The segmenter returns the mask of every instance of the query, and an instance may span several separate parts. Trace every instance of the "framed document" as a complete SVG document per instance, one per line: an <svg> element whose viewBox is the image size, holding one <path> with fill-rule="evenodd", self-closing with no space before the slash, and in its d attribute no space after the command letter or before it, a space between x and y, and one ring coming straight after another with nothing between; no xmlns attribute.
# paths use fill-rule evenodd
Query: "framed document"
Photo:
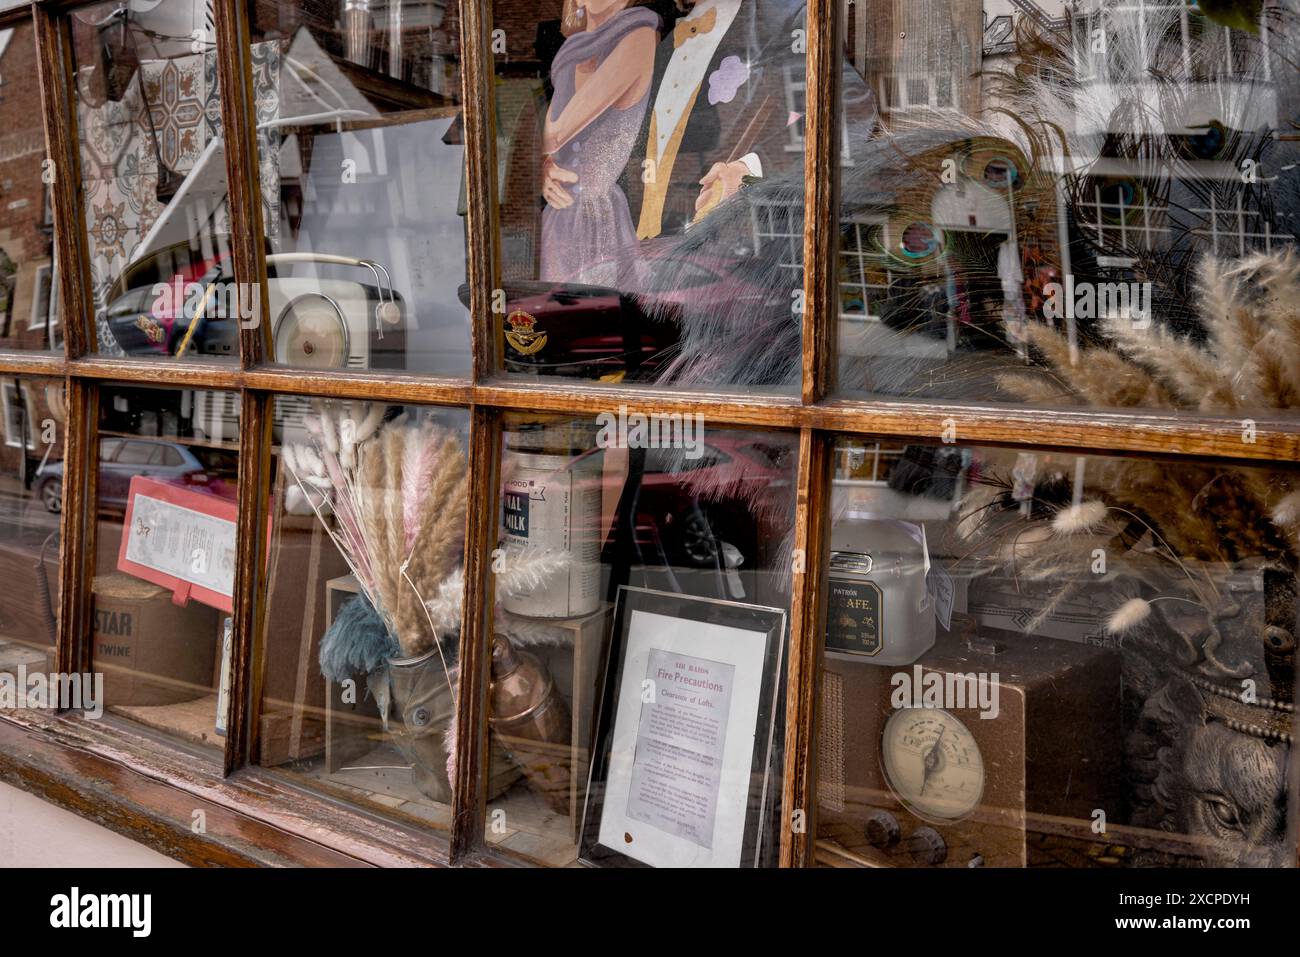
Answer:
<svg viewBox="0 0 1300 957"><path fill-rule="evenodd" d="M599 718L596 726L579 855L585 864L608 866L733 867L757 865L774 800L772 756L786 621L784 610L623 586L619 592Z"/></svg>

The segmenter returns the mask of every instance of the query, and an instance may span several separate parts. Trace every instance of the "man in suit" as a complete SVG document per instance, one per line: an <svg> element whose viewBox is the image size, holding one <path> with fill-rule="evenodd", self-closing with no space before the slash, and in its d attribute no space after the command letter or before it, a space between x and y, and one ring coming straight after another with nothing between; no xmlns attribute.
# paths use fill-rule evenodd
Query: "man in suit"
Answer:
<svg viewBox="0 0 1300 957"><path fill-rule="evenodd" d="M656 53L652 101L623 183L641 240L679 232L733 195L751 178L760 178L798 167L803 157L790 134L790 92L802 87L806 66L801 38L806 6L804 0L677 0L678 16L668 20ZM579 180L575 172L556 166L548 157L543 164L543 196L550 204L564 206L573 200L568 189Z"/></svg>

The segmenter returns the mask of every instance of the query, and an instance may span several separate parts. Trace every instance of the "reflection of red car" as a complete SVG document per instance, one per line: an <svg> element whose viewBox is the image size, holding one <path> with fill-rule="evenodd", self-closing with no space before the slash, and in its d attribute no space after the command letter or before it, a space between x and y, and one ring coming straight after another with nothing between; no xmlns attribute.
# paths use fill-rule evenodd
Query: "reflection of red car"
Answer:
<svg viewBox="0 0 1300 957"><path fill-rule="evenodd" d="M676 256L670 250L649 248L637 284L643 291L621 290L599 282L584 282L581 274L571 282L517 281L505 283L506 309L502 320L505 371L619 381L642 381L656 378L675 354L679 336L678 317L685 308L708 311L712 306L735 308L738 302L754 309L789 309L788 302L766 302L766 291L743 281L734 261L704 255ZM592 279L610 274L609 263L597 263L587 271ZM461 298L468 303L468 286L461 286Z"/></svg>
<svg viewBox="0 0 1300 957"><path fill-rule="evenodd" d="M644 466L635 500L635 548L643 564L693 568L724 568L723 543L731 544L740 551L747 569L755 568L759 541L784 527L792 506L789 481L793 452L791 444L778 436L710 436L698 446L699 456L691 459L683 449L645 449ZM616 493L622 490L622 475L605 473L601 486ZM571 465L580 475L582 462L605 452L597 448L577 457Z"/></svg>
<svg viewBox="0 0 1300 957"><path fill-rule="evenodd" d="M697 253L686 255L667 247L648 250L645 261L646 275L645 284L655 302L706 310L712 306L743 304L755 309L772 308L790 309L788 300L769 301L770 290L750 284L743 277L745 259L731 259Z"/></svg>
<svg viewBox="0 0 1300 957"><path fill-rule="evenodd" d="M676 324L658 321L645 314L632 296L604 286L525 281L506 283L507 312L502 318L505 371L596 379L605 378L637 380L651 378L663 355L676 341Z"/></svg>

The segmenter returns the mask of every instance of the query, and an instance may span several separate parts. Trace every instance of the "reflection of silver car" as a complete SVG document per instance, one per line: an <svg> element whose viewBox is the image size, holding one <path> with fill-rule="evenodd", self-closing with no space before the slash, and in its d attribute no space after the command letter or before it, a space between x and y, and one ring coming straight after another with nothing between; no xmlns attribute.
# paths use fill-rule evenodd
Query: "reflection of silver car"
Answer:
<svg viewBox="0 0 1300 957"><path fill-rule="evenodd" d="M194 449L162 439L133 438L103 438L100 443L98 483L98 503L101 508L126 508L131 478L135 476L151 476L161 480L193 485L206 485L213 472L199 457ZM64 463L60 461L42 467L37 473L37 494L49 512L59 512L61 508ZM214 463L218 472L222 463Z"/></svg>

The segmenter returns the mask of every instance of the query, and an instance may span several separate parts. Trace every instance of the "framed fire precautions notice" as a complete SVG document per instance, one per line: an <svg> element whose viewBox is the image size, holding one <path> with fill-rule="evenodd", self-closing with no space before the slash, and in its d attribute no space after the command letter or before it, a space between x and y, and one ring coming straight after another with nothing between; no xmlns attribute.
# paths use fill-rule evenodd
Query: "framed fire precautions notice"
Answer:
<svg viewBox="0 0 1300 957"><path fill-rule="evenodd" d="M623 586L620 591L584 820L581 859L587 864L692 867L733 867L756 863L770 806L772 741L786 614L778 609Z"/></svg>

